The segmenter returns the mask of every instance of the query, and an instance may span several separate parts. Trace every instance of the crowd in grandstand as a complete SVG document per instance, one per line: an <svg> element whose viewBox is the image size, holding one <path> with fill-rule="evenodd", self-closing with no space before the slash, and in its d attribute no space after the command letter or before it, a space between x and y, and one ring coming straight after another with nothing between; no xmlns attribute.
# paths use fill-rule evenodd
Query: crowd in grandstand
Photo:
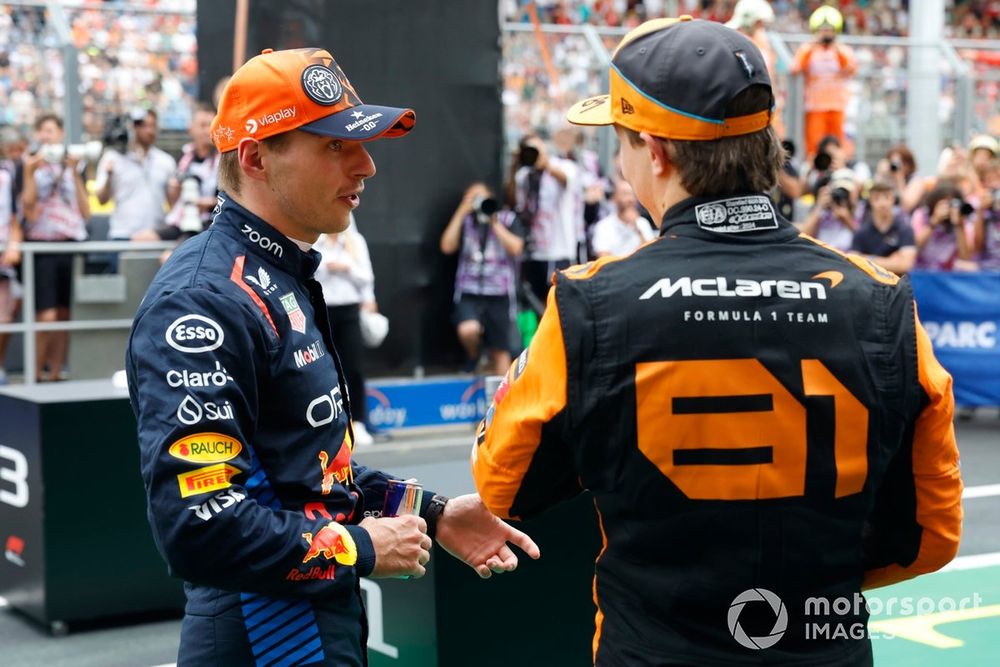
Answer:
<svg viewBox="0 0 1000 667"><path fill-rule="evenodd" d="M197 94L197 72L194 0L144 2L140 11L131 11L128 6L102 7L103 3L89 0L75 3L66 9L71 29L71 39L78 52L80 86L83 97L83 128L92 137L100 137L108 118L137 107L157 110L163 127L177 131L186 127L190 114L190 104ZM43 6L4 3L0 8L0 124L28 127L42 109L62 113L65 96L62 53L59 49L58 35Z"/></svg>

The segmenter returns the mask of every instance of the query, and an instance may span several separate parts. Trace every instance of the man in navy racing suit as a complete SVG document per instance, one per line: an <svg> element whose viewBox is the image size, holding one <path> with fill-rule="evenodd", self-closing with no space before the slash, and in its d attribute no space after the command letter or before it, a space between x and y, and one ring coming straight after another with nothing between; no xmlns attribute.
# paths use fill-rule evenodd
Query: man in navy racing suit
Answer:
<svg viewBox="0 0 1000 667"><path fill-rule="evenodd" d="M427 491L418 516L380 518L388 475L354 464L350 400L344 382L343 367L332 342L321 288L313 277L320 255L309 248L319 234L343 231L375 166L361 141L406 134L416 119L412 110L364 105L330 54L317 48L263 53L242 66L227 86L211 133L220 153L220 195L211 228L180 246L155 278L135 318L126 358L130 394L138 422L142 472L149 499L148 513L156 543L174 575L184 578L187 602L178 661L179 665L365 665L367 628L360 592L360 577L420 577L430 556L431 538L485 577L517 567L508 539L538 558L538 549L528 537L492 516L475 494L449 500Z"/></svg>

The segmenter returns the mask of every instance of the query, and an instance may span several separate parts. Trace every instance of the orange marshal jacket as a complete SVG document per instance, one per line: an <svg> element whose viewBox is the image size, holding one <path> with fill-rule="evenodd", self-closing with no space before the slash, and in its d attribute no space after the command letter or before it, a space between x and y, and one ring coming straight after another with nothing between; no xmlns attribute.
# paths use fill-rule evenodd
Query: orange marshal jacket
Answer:
<svg viewBox="0 0 1000 667"><path fill-rule="evenodd" d="M918 320L909 283L858 257L848 257L802 234L774 213L769 199L758 194L684 200L666 213L659 237L625 258L607 258L557 274L536 337L507 374L479 430L472 456L473 475L485 503L498 517L528 518L586 489L594 496L605 541L595 566L596 631L593 654L597 665L740 664L857 664L871 661L868 637L807 638L808 624L832 622L864 628L868 617L862 601L844 615L818 618L808 598L854 601L862 589L886 585L938 569L955 556L961 534L961 489L950 377L939 364ZM787 626L777 643L763 650L745 648L733 636L760 637L777 628L777 612L762 603L737 610L735 627L731 607L739 594L756 587L778 595L787 613Z"/></svg>

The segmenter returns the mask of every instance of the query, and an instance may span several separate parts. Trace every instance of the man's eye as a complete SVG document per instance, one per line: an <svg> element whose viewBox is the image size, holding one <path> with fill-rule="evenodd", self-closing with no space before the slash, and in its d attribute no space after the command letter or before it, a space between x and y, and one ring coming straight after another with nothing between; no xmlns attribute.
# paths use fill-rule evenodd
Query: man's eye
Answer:
<svg viewBox="0 0 1000 667"><path fill-rule="evenodd" d="M338 140L334 140L330 142L330 148L335 151L339 152L342 148L342 142Z"/></svg>

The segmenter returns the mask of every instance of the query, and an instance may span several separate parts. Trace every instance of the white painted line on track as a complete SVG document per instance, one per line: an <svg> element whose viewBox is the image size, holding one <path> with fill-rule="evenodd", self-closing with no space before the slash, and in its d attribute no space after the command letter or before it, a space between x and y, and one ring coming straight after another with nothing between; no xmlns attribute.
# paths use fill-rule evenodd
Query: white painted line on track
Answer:
<svg viewBox="0 0 1000 667"><path fill-rule="evenodd" d="M963 492L963 499L981 498L985 497L1000 496L1000 484L992 484L969 487L965 488Z"/></svg>
<svg viewBox="0 0 1000 667"><path fill-rule="evenodd" d="M153 667L176 667L176 663L165 663L167 664L157 665Z"/></svg>
<svg viewBox="0 0 1000 667"><path fill-rule="evenodd" d="M942 572L964 570L976 569L1000 565L1000 552L993 552L989 553L977 554L957 557L950 563L941 569Z"/></svg>

